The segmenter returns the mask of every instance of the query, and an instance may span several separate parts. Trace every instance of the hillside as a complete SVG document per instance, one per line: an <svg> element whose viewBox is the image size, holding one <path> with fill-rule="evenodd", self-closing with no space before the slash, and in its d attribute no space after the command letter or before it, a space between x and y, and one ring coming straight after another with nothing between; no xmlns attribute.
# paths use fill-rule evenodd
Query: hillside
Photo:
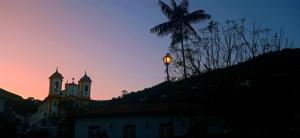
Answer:
<svg viewBox="0 0 300 138"><path fill-rule="evenodd" d="M18 95L8 91L1 88L0 89L0 98L3 98L11 100L19 100L24 99L22 97Z"/></svg>
<svg viewBox="0 0 300 138"><path fill-rule="evenodd" d="M300 102L299 80L300 76L300 49L285 49L285 50L268 53L231 67L215 70L189 79L185 81L168 82L164 82L153 87L144 89L144 90L130 93L121 98L117 98L108 101L97 103L103 106L126 104L157 103L172 102L181 103L179 102L203 104L207 109L207 114L212 115L221 115L226 121L226 126L241 128L246 127L270 127L282 130L282 128L290 127L300 124L300 110L297 106Z"/></svg>
<svg viewBox="0 0 300 138"><path fill-rule="evenodd" d="M11 92L8 91L1 88L0 89L0 99L3 99L5 102L6 110L10 109L10 110L15 112L16 113L20 115L27 116L28 116L34 113L38 109L38 105L39 107L41 101L37 99L31 98L24 99L20 96Z"/></svg>
<svg viewBox="0 0 300 138"><path fill-rule="evenodd" d="M244 94L248 91L252 93L253 95L258 94L263 97L269 94L273 95L278 94L282 94L284 93L276 93L280 90L287 91L283 94L289 94L295 95L296 93L300 70L300 49L286 49L281 51L271 52L257 57L250 60L231 67L216 70L191 78L186 81L164 82L155 86L137 92L133 92L128 94L122 98L117 98L104 102L107 104L133 103L163 101L167 102L171 100L176 101L185 101L185 100L197 102L206 102L210 96L235 96L241 92Z"/></svg>

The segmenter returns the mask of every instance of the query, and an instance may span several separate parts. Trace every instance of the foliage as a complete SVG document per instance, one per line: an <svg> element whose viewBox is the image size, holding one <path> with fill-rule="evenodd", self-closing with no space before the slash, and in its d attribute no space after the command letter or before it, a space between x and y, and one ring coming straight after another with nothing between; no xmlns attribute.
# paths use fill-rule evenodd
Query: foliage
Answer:
<svg viewBox="0 0 300 138"><path fill-rule="evenodd" d="M300 49L283 49L285 50L267 53L246 61L242 63L221 69L218 69L211 71L192 77L187 80L182 80L170 82L164 82L155 86L136 92L130 92L127 96L109 101L105 101L105 105L112 104L120 104L154 102L158 101L161 102L169 102L169 100L175 100L176 102L183 101L207 102L208 96L212 98L219 97L226 101L225 95L228 97L243 93L243 91L247 91L251 92L256 96L269 95L268 91L260 93L261 91L259 86L252 85L254 82L259 84L258 81L262 80L266 81L261 84L268 84L270 85L260 86L265 89L276 90L276 88L286 86L289 90L297 87L295 80L300 74L300 65L298 61L300 58ZM272 82L281 83L283 85L272 86ZM290 77L290 80L282 81L282 77ZM253 90L252 86L255 86L256 91Z"/></svg>
<svg viewBox="0 0 300 138"><path fill-rule="evenodd" d="M191 34L185 42L185 48L187 62L186 63L187 71L189 76L193 76L198 75L204 72L210 71L216 69L228 67L239 63L255 57L259 55L273 51L280 50L284 48L290 48L294 45L292 40L291 42L282 30L273 34L270 29L258 26L253 22L252 27L248 28L247 23L245 19L240 20L228 20L224 23L212 21L203 29L199 29L198 33L201 37L196 37ZM182 68L183 64L181 50L179 45L170 45L170 51L174 57L174 61L170 68L173 79L180 79L182 74Z"/></svg>
<svg viewBox="0 0 300 138"><path fill-rule="evenodd" d="M189 35L198 36L196 32L192 26L190 25L193 23L197 23L206 20L210 19L210 15L206 14L204 10L198 10L190 13L189 10L189 0L182 0L180 4L176 4L175 0L171 0L170 6L161 0L159 0L159 5L163 14L167 17L168 21L164 23L160 24L156 26L151 29L151 33L156 33L159 37L163 37L169 35L171 35L171 45L174 45L180 43L181 45L181 49L182 61L184 77L186 78L187 76L186 72L185 59L185 48L183 44L183 41L188 38L186 37Z"/></svg>
<svg viewBox="0 0 300 138"><path fill-rule="evenodd" d="M21 115L25 116L29 116L36 112L37 111L39 106L41 102L40 100L35 99L31 97L28 98L23 100L22 100L14 102L13 107L14 112Z"/></svg>
<svg viewBox="0 0 300 138"><path fill-rule="evenodd" d="M224 128L238 134L257 133L266 133L264 132L275 133L281 132L284 134L292 131L287 128L299 128L299 121L296 117L299 113L298 105L300 104L299 81L294 81L300 79L300 49L285 49L279 51L271 52L257 56L242 63L221 69L216 69L190 78L186 80L182 80L170 82L164 82L156 86L137 92L131 93L125 97L116 100L105 104L117 104L162 103L160 102L177 103L184 102L201 105L206 108L200 114L210 116L221 116L224 121Z"/></svg>
<svg viewBox="0 0 300 138"><path fill-rule="evenodd" d="M300 49L284 49L273 52L270 52L256 56L244 62L224 68L212 70L187 79L161 83L155 86L136 92L132 92L124 96L108 101L101 101L102 105L97 108L106 108L112 105L141 104L158 104L162 103L171 105L177 103L186 103L203 107L201 111L195 110L195 116L201 115L201 119L196 117L191 120L195 126L203 126L203 119L207 120L212 123L207 124L209 129L210 126L223 125L225 134L221 135L242 137L257 136L268 136L276 134L282 134L284 135L293 133L299 135L299 113L300 111L298 105L300 104L299 81L297 81L300 77Z"/></svg>
<svg viewBox="0 0 300 138"><path fill-rule="evenodd" d="M123 90L121 91L122 97L123 97L127 95L128 93L128 91L127 90Z"/></svg>

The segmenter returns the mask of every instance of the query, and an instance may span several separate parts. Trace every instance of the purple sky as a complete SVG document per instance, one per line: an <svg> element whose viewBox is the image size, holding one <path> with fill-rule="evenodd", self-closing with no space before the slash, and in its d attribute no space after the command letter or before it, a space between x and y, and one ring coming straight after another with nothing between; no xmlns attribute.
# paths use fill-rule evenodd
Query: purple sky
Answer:
<svg viewBox="0 0 300 138"><path fill-rule="evenodd" d="M83 75L85 68L89 76L93 79L92 90L92 99L109 99L120 95L123 89L130 91L141 90L164 81L165 76L162 61L162 56L168 52L169 38L161 39L150 33L150 28L158 24L166 21L157 4L158 0L51 0L47 1L33 0L22 1L12 0L0 0L0 87L17 93L25 98L32 96L36 98L43 99L48 93L48 78L55 70L56 66L59 66L59 70L65 77L65 83L67 78L71 81L72 76L77 80ZM221 21L228 19L233 19L246 18L248 22L254 22L264 27L269 27L276 31L283 28L289 36L295 38L295 46L299 46L300 26L300 0L190 0L191 10L202 9L211 14L214 20Z"/></svg>

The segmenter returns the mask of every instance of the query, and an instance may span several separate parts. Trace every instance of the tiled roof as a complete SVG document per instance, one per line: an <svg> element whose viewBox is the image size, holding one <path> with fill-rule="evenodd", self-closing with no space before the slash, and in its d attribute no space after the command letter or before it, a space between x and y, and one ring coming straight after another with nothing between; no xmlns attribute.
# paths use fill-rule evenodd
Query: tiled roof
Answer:
<svg viewBox="0 0 300 138"><path fill-rule="evenodd" d="M150 103L144 104L146 103L142 104L126 104L114 105L106 107L101 107L97 109L88 112L79 116L80 117L103 116L110 115L140 115L159 114L178 113L187 113L203 111L206 109L203 105L198 104L184 103Z"/></svg>
<svg viewBox="0 0 300 138"><path fill-rule="evenodd" d="M50 95L48 96L42 101L43 103L49 100L54 100L52 99L61 100L74 99L84 101L88 100L89 102L90 99L82 97L74 96L72 95L68 96L54 95Z"/></svg>
<svg viewBox="0 0 300 138"><path fill-rule="evenodd" d="M85 74L79 81L79 82L84 81L88 82L92 82L91 78L86 74L86 71Z"/></svg>
<svg viewBox="0 0 300 138"><path fill-rule="evenodd" d="M67 83L64 85L70 85L77 86L77 84L73 82L71 83Z"/></svg>
<svg viewBox="0 0 300 138"><path fill-rule="evenodd" d="M58 70L55 71L57 72L55 72L48 78L50 79L57 78L61 78L62 79L63 78L62 74L58 72Z"/></svg>

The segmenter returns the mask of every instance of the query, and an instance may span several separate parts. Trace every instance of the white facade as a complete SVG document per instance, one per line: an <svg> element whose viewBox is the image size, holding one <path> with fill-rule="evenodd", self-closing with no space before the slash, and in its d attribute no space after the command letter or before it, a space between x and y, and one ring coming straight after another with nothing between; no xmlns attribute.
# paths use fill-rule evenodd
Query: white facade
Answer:
<svg viewBox="0 0 300 138"><path fill-rule="evenodd" d="M47 118L48 114L48 107L47 109L48 104L47 103L43 103L40 107L39 105L38 111L33 114L30 118L29 122L29 126L33 128L37 128L40 127L41 123L42 120L46 118Z"/></svg>
<svg viewBox="0 0 300 138"><path fill-rule="evenodd" d="M85 97L89 97L90 96L90 92L91 86L90 82L84 82L83 81L81 90L82 92L82 96Z"/></svg>
<svg viewBox="0 0 300 138"><path fill-rule="evenodd" d="M90 77L85 73L83 77L81 77L77 85L74 81L74 77L72 83L68 83L68 81L65 85L65 90L62 89L63 78L64 78L62 74L58 72L58 68L49 78L50 83L49 88L49 95L58 95L62 97L73 96L81 97L86 98L90 98L91 89L91 85L92 81Z"/></svg>
<svg viewBox="0 0 300 138"><path fill-rule="evenodd" d="M62 78L52 78L51 80L50 78L49 93L49 94L53 94L58 95L61 93L62 87Z"/></svg>
<svg viewBox="0 0 300 138"><path fill-rule="evenodd" d="M106 130L109 138L123 138L125 133L124 127L128 125L133 125L135 130L134 131L135 138L160 138L160 135L162 135L162 129L163 131L162 125L167 123L172 124L170 128L172 129L173 136L185 136L188 130L189 120L187 117L181 116L169 116L165 115L155 116L147 115L149 116L139 116L117 117L102 117L82 119L76 119L75 124L75 138L88 138L91 131L90 129L96 127L102 129L99 131Z"/></svg>
<svg viewBox="0 0 300 138"><path fill-rule="evenodd" d="M57 68L57 70L49 77L49 96L44 99L42 104L38 107L38 111L31 116L30 118L29 125L33 128L41 128L43 119L46 123L50 118L54 118L58 116L60 112L59 107L59 102L69 98L74 99L77 103L81 103L85 105L85 108L90 98L90 92L91 82L92 82L89 76L85 73L78 83L78 84L74 83L74 78L72 83L67 83L65 84L65 88L66 89L62 90L63 75L59 73ZM82 84L85 84L89 88L85 90L89 93L87 95L83 96L83 89L79 89L82 87L83 88Z"/></svg>
<svg viewBox="0 0 300 138"><path fill-rule="evenodd" d="M78 96L79 97L80 96L80 92L79 87L78 85L74 83L69 83L71 84L66 84L65 87L65 89L62 96L66 96L64 97L69 96Z"/></svg>

